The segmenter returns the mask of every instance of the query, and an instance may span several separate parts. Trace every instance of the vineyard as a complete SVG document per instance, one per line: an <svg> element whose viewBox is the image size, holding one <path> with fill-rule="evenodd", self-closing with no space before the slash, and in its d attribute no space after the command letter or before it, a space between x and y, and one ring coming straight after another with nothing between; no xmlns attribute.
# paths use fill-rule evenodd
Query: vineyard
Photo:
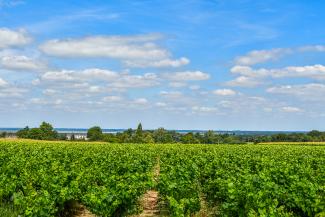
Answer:
<svg viewBox="0 0 325 217"><path fill-rule="evenodd" d="M0 216L3 209L15 216L37 217L42 216L64 216L72 203L81 204L97 216L133 216L142 212L139 198L151 189L158 192L161 209L166 209L168 215L177 217L190 216L325 216L325 146L318 144L272 144L250 145L181 145L117 144L77 142L46 142L22 140L0 140ZM159 174L154 172L159 164Z"/></svg>

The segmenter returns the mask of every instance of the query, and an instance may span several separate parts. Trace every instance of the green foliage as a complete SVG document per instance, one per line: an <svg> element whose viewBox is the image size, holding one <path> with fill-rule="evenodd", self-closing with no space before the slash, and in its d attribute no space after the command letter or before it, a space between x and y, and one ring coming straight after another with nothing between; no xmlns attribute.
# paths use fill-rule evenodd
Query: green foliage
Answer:
<svg viewBox="0 0 325 217"><path fill-rule="evenodd" d="M8 212L17 212L22 216L56 216L72 201L76 201L86 206L90 211L99 216L122 216L133 211L136 206L138 198L148 190L156 187L162 200L166 201L171 215L175 217L187 217L192 216L200 210L202 194L211 207L215 207L219 216L246 216L250 217L261 216L324 216L325 204L325 146L279 145L181 145L175 144L157 145L133 144L125 145L101 143L73 142L56 142L8 140L0 140L0 201L10 201L12 207ZM155 185L153 179L153 169L156 163L159 158L160 174ZM143 132L144 138L150 135ZM0 213L5 211L0 206ZM193 133L192 137L198 138Z"/></svg>
<svg viewBox="0 0 325 217"><path fill-rule="evenodd" d="M203 193L211 206L215 206L221 216L310 216L320 215L325 209L325 146L321 146L267 145L239 145L224 145L214 146L198 145L170 146L160 146L161 171L158 189L167 202L172 216L190 216L199 210L200 206L199 193Z"/></svg>
<svg viewBox="0 0 325 217"><path fill-rule="evenodd" d="M0 141L0 201L3 200L11 199L16 207L21 207L20 215L38 217L55 216L71 201L77 201L84 205L91 211L99 216L120 216L124 213L134 209L136 207L137 199L146 191L153 186L152 176L153 176L152 170L156 160L155 150L149 146L139 145L131 145L127 146L121 145L93 144L65 142L56 142L54 146L52 142Z"/></svg>
<svg viewBox="0 0 325 217"><path fill-rule="evenodd" d="M182 143L187 144L196 144L200 143L199 139L196 138L193 134L194 133L189 133L185 134L183 137L182 135L181 141Z"/></svg>
<svg viewBox="0 0 325 217"><path fill-rule="evenodd" d="M39 140L55 140L59 138L57 131L55 131L51 124L44 122L42 122L39 128L34 128L30 129L28 126L21 130L16 133L18 134L16 134L18 138L23 138Z"/></svg>
<svg viewBox="0 0 325 217"><path fill-rule="evenodd" d="M7 135L7 133L5 132L1 132L0 134L0 138L5 138Z"/></svg>
<svg viewBox="0 0 325 217"><path fill-rule="evenodd" d="M91 128L87 131L87 138L91 141L98 141L103 140L103 135L102 130L99 126L95 126Z"/></svg>
<svg viewBox="0 0 325 217"><path fill-rule="evenodd" d="M11 204L7 202L0 202L0 216L3 217L15 217L19 216L19 208L15 207Z"/></svg>

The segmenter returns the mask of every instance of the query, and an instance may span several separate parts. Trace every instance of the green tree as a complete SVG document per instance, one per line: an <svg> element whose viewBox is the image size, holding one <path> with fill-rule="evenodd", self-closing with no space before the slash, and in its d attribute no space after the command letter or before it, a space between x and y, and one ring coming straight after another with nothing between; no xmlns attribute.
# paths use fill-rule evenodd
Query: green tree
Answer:
<svg viewBox="0 0 325 217"><path fill-rule="evenodd" d="M136 135L141 136L142 136L143 132L142 125L143 124L139 123L136 131Z"/></svg>
<svg viewBox="0 0 325 217"><path fill-rule="evenodd" d="M39 128L41 135L42 136L40 136L42 140L53 140L58 139L58 135L57 131L55 131L52 125L46 122L42 122L42 123Z"/></svg>
<svg viewBox="0 0 325 217"><path fill-rule="evenodd" d="M156 144L157 143L171 143L176 142L173 139L172 134L173 133L169 132L163 128L159 128L153 132L153 138Z"/></svg>
<svg viewBox="0 0 325 217"><path fill-rule="evenodd" d="M7 136L7 132L4 132L0 133L0 138L5 138Z"/></svg>
<svg viewBox="0 0 325 217"><path fill-rule="evenodd" d="M143 133L142 125L143 124L139 123L137 128L135 132L135 134L132 138L132 141L130 142L137 143L142 143L144 142L144 138Z"/></svg>
<svg viewBox="0 0 325 217"><path fill-rule="evenodd" d="M87 138L91 141L99 141L103 139L103 135L102 130L99 126L95 126L91 128L87 131Z"/></svg>
<svg viewBox="0 0 325 217"><path fill-rule="evenodd" d="M43 135L42 131L38 128L33 128L31 129L30 129L28 133L28 138L30 139L41 140L44 138L42 137Z"/></svg>
<svg viewBox="0 0 325 217"><path fill-rule="evenodd" d="M202 142L206 144L214 144L218 143L218 139L216 133L211 130L210 130L206 132L205 132L202 139Z"/></svg>
<svg viewBox="0 0 325 217"><path fill-rule="evenodd" d="M26 126L26 127L20 130L16 133L16 136L19 138L29 138L29 132L30 130L28 126Z"/></svg>
<svg viewBox="0 0 325 217"><path fill-rule="evenodd" d="M181 141L182 143L187 144L197 144L201 142L196 138L195 137L193 133L191 132L189 133L188 133L182 136Z"/></svg>
<svg viewBox="0 0 325 217"><path fill-rule="evenodd" d="M149 132L145 133L145 134L143 138L143 143L147 143L152 144L156 142L154 140L151 133Z"/></svg>

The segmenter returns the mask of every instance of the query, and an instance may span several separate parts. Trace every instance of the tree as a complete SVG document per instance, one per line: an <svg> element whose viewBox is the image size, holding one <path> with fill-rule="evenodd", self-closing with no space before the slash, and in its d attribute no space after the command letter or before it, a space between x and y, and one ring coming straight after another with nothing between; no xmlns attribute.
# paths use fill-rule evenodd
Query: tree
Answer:
<svg viewBox="0 0 325 217"><path fill-rule="evenodd" d="M31 139L37 140L41 140L44 138L42 137L43 135L42 131L38 128L33 128L29 130L28 134L28 138Z"/></svg>
<svg viewBox="0 0 325 217"><path fill-rule="evenodd" d="M5 138L7 136L7 132L4 132L0 133L0 138Z"/></svg>
<svg viewBox="0 0 325 217"><path fill-rule="evenodd" d="M147 143L152 144L155 142L150 132L147 132L143 138L143 143Z"/></svg>
<svg viewBox="0 0 325 217"><path fill-rule="evenodd" d="M42 122L42 123L39 128L41 134L40 139L45 140L53 140L58 139L58 135L57 131L55 131L51 124L50 124L46 122Z"/></svg>
<svg viewBox="0 0 325 217"><path fill-rule="evenodd" d="M203 143L208 144L214 144L218 143L218 139L216 134L212 130L208 130L210 131L205 132L202 139Z"/></svg>
<svg viewBox="0 0 325 217"><path fill-rule="evenodd" d="M87 138L91 141L99 141L103 139L103 135L102 130L99 126L95 126L91 128L87 131Z"/></svg>
<svg viewBox="0 0 325 217"><path fill-rule="evenodd" d="M137 129L136 129L134 137L132 137L132 142L137 143L142 143L144 142L143 133L142 125L143 124L139 123Z"/></svg>
<svg viewBox="0 0 325 217"><path fill-rule="evenodd" d="M159 128L156 130L154 130L153 134L153 138L156 144L157 143L172 143L174 142L172 137L172 133L169 132L163 128Z"/></svg>
<svg viewBox="0 0 325 217"><path fill-rule="evenodd" d="M136 132L137 135L142 136L143 131L142 126L141 122L140 124L139 122Z"/></svg>
<svg viewBox="0 0 325 217"><path fill-rule="evenodd" d="M23 138L39 140L55 140L59 138L57 131L55 131L51 124L50 124L46 122L42 122L39 128L33 128L31 129L27 126L24 128L18 131L16 134L18 138Z"/></svg>
<svg viewBox="0 0 325 217"><path fill-rule="evenodd" d="M200 141L196 138L195 137L191 131L190 133L188 133L182 136L181 141L182 143L187 144L198 144L199 142Z"/></svg>
<svg viewBox="0 0 325 217"><path fill-rule="evenodd" d="M29 138L29 130L30 130L28 126L26 126L26 127L18 131L16 134L18 138Z"/></svg>

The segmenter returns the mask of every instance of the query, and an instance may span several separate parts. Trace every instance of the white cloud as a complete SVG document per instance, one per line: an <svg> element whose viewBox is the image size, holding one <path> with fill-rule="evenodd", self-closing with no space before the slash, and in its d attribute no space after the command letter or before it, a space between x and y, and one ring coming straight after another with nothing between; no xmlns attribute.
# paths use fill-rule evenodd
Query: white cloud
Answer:
<svg viewBox="0 0 325 217"><path fill-rule="evenodd" d="M124 73L126 74L121 74L119 79L118 77L118 79L111 83L111 87L116 88L140 88L151 87L159 85L159 79L157 75L153 73L146 73L142 75L132 75L128 74Z"/></svg>
<svg viewBox="0 0 325 217"><path fill-rule="evenodd" d="M183 97L184 96L183 93L182 93L178 91L162 91L161 90L160 95L166 98L173 99L178 99Z"/></svg>
<svg viewBox="0 0 325 217"><path fill-rule="evenodd" d="M269 75L271 71L263 68L259 69L254 69L248 66L236 65L230 69L230 72L234 74L237 74L248 77L265 77Z"/></svg>
<svg viewBox="0 0 325 217"><path fill-rule="evenodd" d="M323 45L309 45L307 46L303 46L297 49L300 51L303 52L324 52L325 50L325 46Z"/></svg>
<svg viewBox="0 0 325 217"><path fill-rule="evenodd" d="M36 71L43 70L47 68L46 64L43 62L29 58L29 57L23 55L21 56L6 56L0 57L0 66L6 69L13 70L19 70Z"/></svg>
<svg viewBox="0 0 325 217"><path fill-rule="evenodd" d="M310 83L311 84L293 85L289 85L272 87L265 90L269 93L276 94L280 94L284 95L293 96L301 100L308 101L313 101L317 102L325 100L324 95L325 97L325 86L324 84Z"/></svg>
<svg viewBox="0 0 325 217"><path fill-rule="evenodd" d="M22 97L23 95L24 94L28 92L28 90L23 88L16 87L11 85L5 85L7 86L0 87L0 97L3 98L18 97Z"/></svg>
<svg viewBox="0 0 325 217"><path fill-rule="evenodd" d="M126 66L143 68L153 67L157 68L170 67L178 67L186 65L190 63L190 60L184 57L181 57L183 58L173 60L168 58L169 59L155 60L144 60L146 61L138 60L133 60L125 61Z"/></svg>
<svg viewBox="0 0 325 217"><path fill-rule="evenodd" d="M111 81L120 77L118 73L113 71L94 68L91 69L87 69L79 71L70 70L54 71L49 71L43 74L41 77L42 80L51 81L79 81L98 80Z"/></svg>
<svg viewBox="0 0 325 217"><path fill-rule="evenodd" d="M262 68L258 69L254 69L248 66L236 66L232 67L230 71L235 74L240 76L233 80L226 83L227 85L231 86L254 87L264 83L265 78L272 78L276 79L289 77L296 78L306 78L318 80L325 80L325 66L318 64L314 65L302 66L290 66L282 68L274 69L268 69Z"/></svg>
<svg viewBox="0 0 325 217"><path fill-rule="evenodd" d="M175 88L179 88L187 86L187 84L183 82L171 82L170 81L169 86Z"/></svg>
<svg viewBox="0 0 325 217"><path fill-rule="evenodd" d="M303 112L303 110L297 107L287 106L284 107L283 108L282 106L281 111L291 113L298 113Z"/></svg>
<svg viewBox="0 0 325 217"><path fill-rule="evenodd" d="M123 100L123 98L119 96L107 96L102 99L104 102L119 102Z"/></svg>
<svg viewBox="0 0 325 217"><path fill-rule="evenodd" d="M162 102L158 102L154 104L158 107L165 107L168 105L166 103Z"/></svg>
<svg viewBox="0 0 325 217"><path fill-rule="evenodd" d="M59 92L53 89L45 89L43 92L44 95L50 95L48 96L53 95L54 95Z"/></svg>
<svg viewBox="0 0 325 217"><path fill-rule="evenodd" d="M4 87L8 85L8 83L4 80L1 78L0 79L0 87Z"/></svg>
<svg viewBox="0 0 325 217"><path fill-rule="evenodd" d="M161 38L161 35L155 34L146 34L148 35L124 36L93 36L79 39L53 40L48 41L40 46L40 49L45 53L49 55L63 57L101 57L121 59L129 60L136 59L155 60L168 58L169 53L155 44L153 42Z"/></svg>
<svg viewBox="0 0 325 217"><path fill-rule="evenodd" d="M325 80L325 66L318 64L314 65L306 66L290 66L283 69L277 70L272 70L274 71L273 74L271 69L271 76L276 77L301 77L310 78L318 80Z"/></svg>
<svg viewBox="0 0 325 217"><path fill-rule="evenodd" d="M219 96L233 96L237 94L237 92L231 89L216 89L218 90L214 90L212 93Z"/></svg>
<svg viewBox="0 0 325 217"><path fill-rule="evenodd" d="M11 47L22 46L27 44L31 42L31 38L27 35L26 31L22 29L16 30L18 31L11 30L7 28L0 28L0 49Z"/></svg>
<svg viewBox="0 0 325 217"><path fill-rule="evenodd" d="M28 92L28 90L24 88L19 87L9 83L3 79L1 77L0 79L0 97L2 98L6 98L10 99L12 97L22 97L23 95L24 94Z"/></svg>
<svg viewBox="0 0 325 217"><path fill-rule="evenodd" d="M185 71L183 72L165 73L162 76L163 78L174 81L195 81L206 80L210 78L210 75L206 73L199 71Z"/></svg>
<svg viewBox="0 0 325 217"><path fill-rule="evenodd" d="M139 75L130 74L126 72L117 72L95 68L93 69L88 69L77 71L72 70L52 71L44 72L46 73L40 75L38 79L36 79L31 83L41 89L45 89L42 93L48 96L63 96L67 99L74 101L90 97L93 99L99 96L102 100L104 102L112 101L117 102L118 98L113 96L105 98L104 94L110 94L118 92L119 94L125 92L129 89L136 88L147 88L159 85L160 84L160 80L156 74L151 73L147 73Z"/></svg>
<svg viewBox="0 0 325 217"><path fill-rule="evenodd" d="M235 59L235 63L239 65L254 65L259 63L263 63L271 60L273 61L278 59L282 57L291 53L292 53L292 49L286 48L274 48L276 49L266 50L255 50L250 52L243 56L240 56Z"/></svg>
<svg viewBox="0 0 325 217"><path fill-rule="evenodd" d="M173 59L171 53L157 44L156 42L163 37L159 34L148 34L144 35L124 36L92 36L83 38L59 40L59 39L47 41L39 47L41 51L49 55L54 56L75 58L79 58L83 57L88 58L110 58L122 60L125 65L129 67L146 68L150 67L154 68L173 67L180 67L189 64L190 60L184 57L177 59Z"/></svg>
<svg viewBox="0 0 325 217"><path fill-rule="evenodd" d="M145 98L138 98L134 100L133 103L136 104L140 105L144 105L148 104L148 100Z"/></svg>
<svg viewBox="0 0 325 217"><path fill-rule="evenodd" d="M226 85L236 87L251 87L249 88L255 87L259 85L263 84L263 81L259 80L255 78L244 76L239 76L233 80L226 82Z"/></svg>
<svg viewBox="0 0 325 217"><path fill-rule="evenodd" d="M215 107L201 106L193 106L192 109L193 113L203 114L206 113L215 113L219 110Z"/></svg>

